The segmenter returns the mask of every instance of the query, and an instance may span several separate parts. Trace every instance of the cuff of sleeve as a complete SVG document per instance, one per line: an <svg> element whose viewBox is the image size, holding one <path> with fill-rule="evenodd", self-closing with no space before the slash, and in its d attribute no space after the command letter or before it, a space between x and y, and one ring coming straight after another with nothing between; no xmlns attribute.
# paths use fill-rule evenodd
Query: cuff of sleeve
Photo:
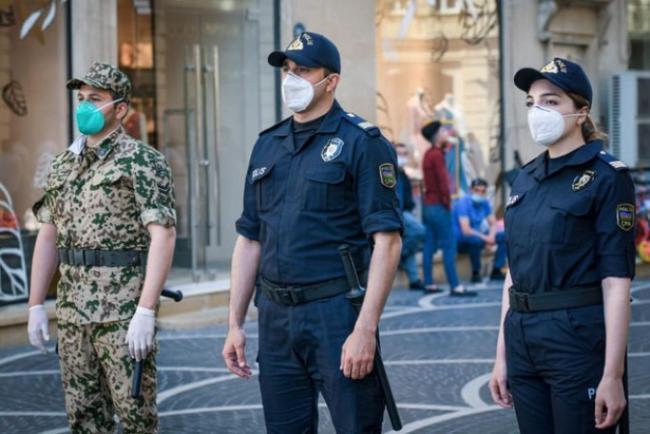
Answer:
<svg viewBox="0 0 650 434"><path fill-rule="evenodd" d="M176 215L175 210L168 208L159 208L150 209L146 210L141 213L141 220L145 228L148 224L153 223L159 224L166 227L170 227L176 225Z"/></svg>
<svg viewBox="0 0 650 434"><path fill-rule="evenodd" d="M384 210L376 212L366 216L363 219L362 223L363 229L367 236L370 236L377 232L388 232L399 231L401 235L403 232L403 222L401 217L397 211L393 209L388 210Z"/></svg>
<svg viewBox="0 0 650 434"><path fill-rule="evenodd" d="M52 224L53 222L51 214L48 208L46 207L43 207L39 208L37 213L35 213L35 217L38 222L42 224Z"/></svg>
<svg viewBox="0 0 650 434"><path fill-rule="evenodd" d="M248 225L240 221L236 222L236 229L237 233L250 240L259 241L259 226L252 225Z"/></svg>
<svg viewBox="0 0 650 434"><path fill-rule="evenodd" d="M45 198L43 197L37 202L32 206L32 211L36 219L39 223L46 224L52 224L52 218L51 213L49 209L45 204Z"/></svg>
<svg viewBox="0 0 650 434"><path fill-rule="evenodd" d="M633 279L635 274L635 257L629 258L625 255L608 255L606 256L600 256L599 261L598 268L601 280L608 277L621 277Z"/></svg>

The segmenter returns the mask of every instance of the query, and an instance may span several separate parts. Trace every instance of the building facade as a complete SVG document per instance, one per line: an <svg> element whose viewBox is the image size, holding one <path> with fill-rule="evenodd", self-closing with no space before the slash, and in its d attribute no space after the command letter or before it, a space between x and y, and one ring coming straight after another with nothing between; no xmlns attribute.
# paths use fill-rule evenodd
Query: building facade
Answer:
<svg viewBox="0 0 650 434"><path fill-rule="evenodd" d="M570 57L584 65L595 86L594 116L606 130L611 120L613 76L629 70L650 70L650 0L325 0L69 0L65 2L23 0L0 3L0 183L0 303L25 296L29 264L37 227L29 208L40 195L52 157L65 149L77 134L74 122L74 98L64 87L68 77L81 75L94 60L117 64L129 74L134 84L133 108L126 122L128 132L164 152L172 166L177 194L178 238L175 267L190 272L195 280L204 279L227 267L235 238L234 223L241 210L241 197L248 158L259 131L289 114L281 105L279 74L266 64L266 53L285 46L302 28L326 34L338 45L342 56L342 80L337 96L343 107L378 124L390 141L407 143L414 152L414 174L417 178L417 160L427 146L418 129L430 119L441 119L453 127L459 137L448 165L460 195L465 178L481 174L492 181L515 164L515 150L524 163L541 151L529 138L523 94L512 85L512 74L522 66L541 66L554 56ZM637 149L632 165L645 163L644 133L637 141L621 145Z"/></svg>

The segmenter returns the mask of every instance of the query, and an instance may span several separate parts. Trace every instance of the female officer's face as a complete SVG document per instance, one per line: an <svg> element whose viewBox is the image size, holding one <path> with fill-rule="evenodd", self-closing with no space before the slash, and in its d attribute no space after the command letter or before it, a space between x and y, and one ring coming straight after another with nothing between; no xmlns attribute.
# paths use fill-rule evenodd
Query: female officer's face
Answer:
<svg viewBox="0 0 650 434"><path fill-rule="evenodd" d="M538 106L544 109L553 110L559 113L563 116L564 128L563 134L554 142L559 142L564 138L580 133L580 125L585 121L585 116L576 116L576 114L587 114L587 108L585 107L577 111L574 101L568 96L566 92L546 79L541 79L532 83L526 98L526 105L530 110L534 106Z"/></svg>

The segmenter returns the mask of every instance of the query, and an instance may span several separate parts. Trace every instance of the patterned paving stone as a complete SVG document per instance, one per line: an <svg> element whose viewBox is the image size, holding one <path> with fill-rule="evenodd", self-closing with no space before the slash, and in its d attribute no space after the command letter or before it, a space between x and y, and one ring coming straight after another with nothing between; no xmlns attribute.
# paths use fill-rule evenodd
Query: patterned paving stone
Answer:
<svg viewBox="0 0 650 434"><path fill-rule="evenodd" d="M460 434L501 434L518 433L514 412L493 407L486 383L492 365L499 315L500 285L490 284L474 286L480 294L474 298L454 298L445 294L432 296L419 292L396 288L391 295L381 326L383 351L389 376L405 427L402 432ZM160 333L158 360L161 434L223 433L256 434L264 432L263 414L257 379L246 381L234 378L226 372L220 353L226 330L224 325L190 331ZM0 349L0 434L36 434L50 431L65 432L66 422L57 358L53 353L42 355L27 346ZM633 433L650 433L650 301L650 282L638 281L634 286L647 288L634 291L633 322L629 342L629 367L631 402L631 427ZM247 326L248 340L247 356L253 365L257 349L257 325L251 322ZM335 433L329 414L322 401L319 410L319 432L323 434ZM386 415L383 432L391 432L390 424Z"/></svg>

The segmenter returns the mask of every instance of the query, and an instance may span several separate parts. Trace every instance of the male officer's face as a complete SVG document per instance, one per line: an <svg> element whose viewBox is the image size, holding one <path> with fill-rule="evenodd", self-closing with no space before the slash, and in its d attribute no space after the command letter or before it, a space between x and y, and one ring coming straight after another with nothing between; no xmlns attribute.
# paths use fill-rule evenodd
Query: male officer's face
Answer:
<svg viewBox="0 0 650 434"><path fill-rule="evenodd" d="M548 80L544 79L533 81L526 98L526 105L529 109L534 105L553 110L565 115L577 113L582 113L587 114L588 108L584 107L577 111L574 101L568 96L566 92ZM585 116L576 116L574 117L564 117L565 126L565 130L562 137L569 137L585 120Z"/></svg>
<svg viewBox="0 0 650 434"><path fill-rule="evenodd" d="M282 69L282 79L284 79L288 73L291 73L310 82L314 87L314 97L311 106L315 105L327 93L333 93L338 83L339 75L335 73L331 73L322 67L309 67L300 65L289 59L286 59L283 64ZM318 83L322 81L319 85Z"/></svg>
<svg viewBox="0 0 650 434"><path fill-rule="evenodd" d="M105 127L100 133L113 129L125 116L128 111L128 105L121 101L116 104L110 104L110 102L114 100L113 95L109 91L92 87L86 84L82 85L77 94L78 102L88 101L97 107L102 107L101 110L105 118Z"/></svg>

